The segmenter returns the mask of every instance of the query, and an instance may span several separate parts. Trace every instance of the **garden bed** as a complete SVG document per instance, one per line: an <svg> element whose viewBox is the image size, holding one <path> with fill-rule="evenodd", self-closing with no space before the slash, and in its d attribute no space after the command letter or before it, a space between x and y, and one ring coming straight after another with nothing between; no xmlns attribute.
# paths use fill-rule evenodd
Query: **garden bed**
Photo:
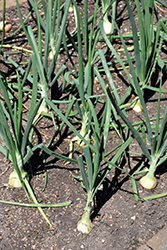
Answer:
<svg viewBox="0 0 167 250"><path fill-rule="evenodd" d="M129 155L129 166L123 156L120 162L119 169L113 167L103 182L98 189L95 196L95 208L91 216L92 221L94 226L90 233L86 235L77 231L77 223L80 219L86 204L87 196L80 183L73 175L79 175L79 169L77 164L71 164L65 165L64 161L55 157L44 154L46 161L44 166L42 159L43 155L40 149L32 156L32 162L34 170L34 175L30 182L32 188L37 198L41 203L52 204L71 201L71 205L57 208L43 208L54 229L51 229L40 213L37 208L23 207L0 203L0 249L10 250L11 249L34 249L65 250L84 249L88 250L97 249L134 250L145 243L154 235L167 224L167 218L166 211L167 207L166 196L158 199L142 201L142 198L167 192L167 181L166 162L163 163L156 173L158 184L156 188L152 190L145 190L138 182L140 176L136 177L138 191L140 197L139 201L135 201L131 180L126 173L133 174L140 164L143 159L141 155ZM26 194L23 189L16 189L7 185L8 181L9 175L13 170L13 164L5 159L4 155L0 152L0 200L24 203L29 204ZM12 24L12 30L7 34L3 45L8 45L31 49L26 38L21 30L9 39L9 37L20 25L20 23L16 6L6 9L6 21ZM55 133L55 128L51 119L47 117L43 117L37 124L34 132L33 141L34 145L43 142L46 146ZM53 143L51 149L56 153L68 156L69 152L69 143L74 134L68 127L64 125L61 132L61 136ZM120 96L123 97L127 89L127 85L128 79L122 70L118 72L112 72L113 79ZM158 97L158 93L148 91L145 96L146 104L150 118L156 118ZM131 31L127 9L122 16L118 16L124 5L124 1L119 1L117 8L118 14L117 21L120 26L123 33L127 33ZM111 129L108 136L105 152L107 152L118 145L121 141L115 130ZM49 98L62 100L67 98L67 92L63 94L61 90L62 82L61 77L57 82L56 88L49 91ZM16 72L13 66L5 64L1 60L0 65L0 71L9 79L15 78ZM136 113L130 107L127 111L129 120L133 123L144 119L143 113ZM72 70L71 64L64 51L58 60L56 71L63 64L67 65L68 70ZM27 57L21 52L18 54L13 54L9 55L17 64L27 62ZM158 66L152 75L151 82L153 86L159 86L160 82L160 71ZM161 94L160 116L163 116L167 103L166 93ZM137 142L133 140L129 147L129 152L142 153ZM26 107L29 107L30 98L24 97L23 116L24 123L28 116ZM29 14L29 5L25 3L20 6L23 19ZM98 95L104 93L100 84L97 80L94 86L94 95ZM28 19L27 25L31 25L32 29L36 27L35 14ZM96 107L96 111L101 118L103 112L103 102L99 102ZM162 88L166 90L167 84L166 75L163 71L162 82ZM93 9L94 1L88 1L89 14L91 17ZM74 65L78 64L77 52L70 51L73 55ZM74 16L70 13L69 20L72 29L74 24ZM2 48L2 52L16 52L14 48ZM62 103L59 108L64 114L68 106ZM167 48L164 42L161 53L164 58ZM137 16L135 6L132 2L132 9L136 20ZM78 7L83 13L84 4L82 0ZM48 178L45 190L42 192L45 185L45 180L46 169ZM118 40L114 41L116 47L120 49L121 45ZM73 157L77 159L78 148ZM106 97L101 96L101 101L106 101ZM109 60L112 60L112 54L108 54ZM105 41L97 44L102 47ZM60 120L56 119L58 127L60 124ZM79 125L73 123L77 130ZM165 13L161 12L159 13L165 17ZM104 77L106 84L108 83L106 77ZM131 45L132 39L127 42ZM74 96L78 97L75 91ZM114 157L115 152L110 157ZM107 164L103 162L103 167ZM122 57L126 56L122 53ZM27 67L23 64L23 68Z"/></svg>

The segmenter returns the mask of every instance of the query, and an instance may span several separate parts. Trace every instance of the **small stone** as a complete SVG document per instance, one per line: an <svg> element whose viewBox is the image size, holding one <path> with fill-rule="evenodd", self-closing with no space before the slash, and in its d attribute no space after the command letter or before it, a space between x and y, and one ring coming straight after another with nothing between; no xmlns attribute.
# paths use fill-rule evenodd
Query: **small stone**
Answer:
<svg viewBox="0 0 167 250"><path fill-rule="evenodd" d="M10 24L6 24L5 27L5 31L8 32L12 29L12 25Z"/></svg>
<svg viewBox="0 0 167 250"><path fill-rule="evenodd" d="M134 220L136 219L136 216L132 216L131 219Z"/></svg>

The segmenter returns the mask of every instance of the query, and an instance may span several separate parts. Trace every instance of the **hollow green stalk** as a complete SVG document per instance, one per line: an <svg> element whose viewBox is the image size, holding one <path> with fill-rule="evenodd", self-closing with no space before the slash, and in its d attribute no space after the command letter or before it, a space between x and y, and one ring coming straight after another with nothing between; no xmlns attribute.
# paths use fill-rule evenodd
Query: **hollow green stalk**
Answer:
<svg viewBox="0 0 167 250"><path fill-rule="evenodd" d="M86 134L88 123L88 121L89 117L87 112L86 111L83 115L82 124L80 132L81 136L85 138L89 143L90 141L90 129ZM75 142L76 145L82 147L86 144L77 136L76 136L70 141Z"/></svg>
<svg viewBox="0 0 167 250"><path fill-rule="evenodd" d="M80 135L88 142L90 142L90 128L87 133L87 131L89 116L88 117L88 112L85 112L83 115L82 124L80 132ZM72 159L73 151L73 144L75 143L78 148L78 145L81 149L85 144L85 142L80 138L76 135L77 136L75 136L70 140L69 149L69 158ZM65 165L69 164L69 162L66 162Z"/></svg>
<svg viewBox="0 0 167 250"><path fill-rule="evenodd" d="M39 117L41 117L42 114L46 114L49 113L49 109L47 104L45 98L48 98L45 84L41 85L43 84L40 84L40 92L42 101L37 113L34 119L33 124L35 124Z"/></svg>
<svg viewBox="0 0 167 250"><path fill-rule="evenodd" d="M0 29L2 32L1 46L2 44L3 46L5 35L5 25L6 21L5 20L6 6L6 0L4 0L3 3L3 8L2 19L3 19L1 23L0 21L1 26Z"/></svg>

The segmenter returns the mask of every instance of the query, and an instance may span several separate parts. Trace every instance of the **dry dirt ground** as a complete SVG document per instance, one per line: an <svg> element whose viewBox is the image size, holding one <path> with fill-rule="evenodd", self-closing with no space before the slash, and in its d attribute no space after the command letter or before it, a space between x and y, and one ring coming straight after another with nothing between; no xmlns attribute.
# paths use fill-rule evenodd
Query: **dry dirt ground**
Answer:
<svg viewBox="0 0 167 250"><path fill-rule="evenodd" d="M77 166L71 164L65 167L63 161L54 158L46 156L46 166L48 177L48 182L45 191L41 192L44 186L44 169L41 162L41 152L37 152L33 157L33 165L36 170L35 174L30 183L35 193L36 197L44 203L55 203L67 201L73 201L70 206L58 208L46 208L44 209L54 228L52 231L36 208L28 208L3 204L0 204L0 250L36 249L39 250L70 250L83 249L87 250L102 249L108 250L112 249L117 250L135 250L144 243L166 225L167 221L167 197L143 202L139 201L135 201L132 189L131 180L124 173L114 169L113 168L98 191L95 198L96 207L92 217L92 221L94 226L90 234L84 235L76 230L76 226L83 213L87 197L80 183L73 178L69 171L76 173ZM4 156L0 153L0 200L12 201L24 203L28 203L26 195L22 189L17 189L7 186L9 174L12 172L13 167L11 163L5 160ZM149 191L144 190L138 183L138 189L141 197L144 197L164 192L167 192L167 180L166 163L157 172L158 184L155 190ZM38 139L46 143L54 133L54 128L51 121L47 118L43 118L37 125L36 136L38 135ZM6 20L11 23L13 27L8 36L19 27L19 20L16 7L14 6L6 9ZM62 140L54 144L55 152L62 152L67 156L69 143L65 139L72 136L69 130L65 128ZM158 94L150 93L147 97L147 106L150 117L155 117ZM4 44L14 44L18 46L25 46L27 43L26 39L19 33L10 39L6 39ZM107 150L119 143L119 138L111 131L108 138ZM122 23L122 31L128 32L128 15L126 11L123 16L118 21ZM13 73L13 67L4 65L1 61L0 68L9 78ZM132 170L136 168L141 160L140 157L134 156L130 158L130 166ZM167 104L167 97L164 93L161 100L161 116ZM118 77L113 74L113 78L117 82L117 86L124 86L123 80L124 76ZM129 116L132 121L140 120L140 115L136 115L133 111L129 111ZM25 18L28 12L28 6L25 2L21 7L22 14ZM13 60L20 62L25 60L21 54L12 55ZM134 141L131 145L130 151L138 152L138 144ZM155 86L159 84L159 79L155 72L152 82ZM163 89L167 86L166 75L163 75ZM28 24L34 26L34 22L31 17ZM91 13L91 6L95 3L89 0L89 7ZM126 171L130 172L129 166L122 166ZM124 4L123 1L119 1L118 9ZM83 0L80 4L81 11L83 7ZM96 91L100 89L97 82ZM164 45L164 54L166 51L166 46Z"/></svg>

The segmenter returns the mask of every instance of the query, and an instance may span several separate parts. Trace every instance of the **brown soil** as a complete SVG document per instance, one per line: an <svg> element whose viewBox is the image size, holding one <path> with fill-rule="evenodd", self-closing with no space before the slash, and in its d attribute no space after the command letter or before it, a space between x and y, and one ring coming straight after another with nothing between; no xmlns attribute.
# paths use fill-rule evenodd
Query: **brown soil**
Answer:
<svg viewBox="0 0 167 250"><path fill-rule="evenodd" d="M95 199L96 206L92 218L94 226L90 234L84 235L76 230L76 226L82 215L86 202L87 196L80 183L73 178L69 170L76 174L79 166L71 164L64 166L64 162L53 157L46 156L46 166L48 177L48 182L45 191L41 192L44 186L44 169L41 159L41 152L37 152L33 157L33 165L36 170L35 174L30 183L37 198L44 203L55 203L68 201L72 201L71 205L67 207L57 208L46 208L44 209L55 230L51 230L39 212L37 208L28 208L4 204L0 203L0 250L20 249L57 250L71 250L82 249L91 250L95 249L134 250L144 243L167 224L167 216L166 212L167 206L166 197L154 200L136 202L133 193L131 181L125 173L113 168L97 192ZM22 189L15 189L7 185L9 175L13 169L12 164L5 160L4 156L0 153L0 200L13 201L23 203L28 203L26 195ZM11 7L6 10L6 18L8 22L12 23L13 28L6 36L5 44L14 44L22 47L27 45L26 39L20 32L11 39L6 38L19 27L19 20L16 7ZM164 192L167 192L167 181L166 162L157 173L158 183L156 189L149 191L144 190L138 183L140 198ZM37 125L35 137L38 141L42 141L45 145L54 133L54 128L51 120L44 117ZM53 145L55 152L63 152L64 155L68 155L69 139L72 135L69 129L64 127L62 139L57 142ZM147 100L147 106L150 117L155 117L157 109L157 101L158 95L155 93L148 93ZM130 167L122 162L122 166L126 172L132 173L136 169L142 159L137 156L130 156ZM123 95L126 88L123 79L126 82L124 75L117 75L113 73L113 78L116 83L117 87L121 86L120 95ZM119 143L119 139L115 132L111 131L109 135L106 151L107 151ZM122 23L122 30L128 33L129 29L128 16L126 11L121 20L117 20ZM0 63L1 71L9 77L15 74L12 67ZM138 115L131 110L128 114L131 121L136 121L142 119L142 114ZM21 54L11 55L12 59L19 63L27 60ZM161 101L161 114L162 116L167 104L166 94L163 94ZM133 141L130 147L130 151L136 152L140 152L137 142ZM22 15L25 17L28 13L28 6L26 3L21 6ZM159 77L156 71L152 80L154 85L159 85ZM166 74L163 77L163 88L167 87ZM95 89L95 95L101 89L97 82ZM35 27L34 19L30 18L28 23ZM119 7L124 4L123 1L119 1ZM95 3L90 0L89 4L90 6ZM80 5L81 10L83 7L83 0ZM166 46L164 45L164 52L166 52Z"/></svg>

